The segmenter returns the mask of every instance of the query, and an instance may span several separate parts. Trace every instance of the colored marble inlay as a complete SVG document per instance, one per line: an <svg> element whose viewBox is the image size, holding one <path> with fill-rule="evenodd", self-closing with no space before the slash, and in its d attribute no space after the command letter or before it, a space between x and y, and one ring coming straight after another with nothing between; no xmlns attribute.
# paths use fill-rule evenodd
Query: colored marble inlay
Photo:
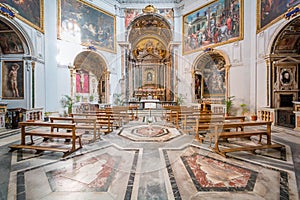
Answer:
<svg viewBox="0 0 300 200"><path fill-rule="evenodd" d="M217 191L224 191L233 190L242 191L246 190L248 191L252 191L256 180L257 174L256 172L237 166L223 162L218 160L203 156L199 154L194 154L190 156L185 156L181 157L196 187L200 191L206 191L210 190Z"/></svg>
<svg viewBox="0 0 300 200"><path fill-rule="evenodd" d="M146 137L159 137L165 135L169 133L168 129L164 128L160 127L162 126L157 126L149 125L147 126L145 126L138 128L132 130L132 133L139 136Z"/></svg>
<svg viewBox="0 0 300 200"><path fill-rule="evenodd" d="M51 185L52 191L90 191L107 191L107 190L111 183L115 173L115 171L118 167L120 158L112 157L107 154L103 154L98 156L89 158L78 162L75 161L72 165L65 166L64 168L47 172L47 175Z"/></svg>

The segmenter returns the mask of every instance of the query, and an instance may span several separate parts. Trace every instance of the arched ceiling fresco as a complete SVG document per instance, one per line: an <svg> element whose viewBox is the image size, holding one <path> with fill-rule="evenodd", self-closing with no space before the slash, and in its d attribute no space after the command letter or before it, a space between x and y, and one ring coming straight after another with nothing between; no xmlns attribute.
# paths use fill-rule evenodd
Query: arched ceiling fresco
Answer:
<svg viewBox="0 0 300 200"><path fill-rule="evenodd" d="M132 53L135 58L140 58L150 54L162 59L168 56L167 49L169 44L172 39L172 32L169 23L160 15L155 13L157 9L150 5L144 8L143 11L144 13L132 21L129 26L128 33L128 41L131 45Z"/></svg>
<svg viewBox="0 0 300 200"><path fill-rule="evenodd" d="M0 38L0 54L23 54L24 52L24 47L22 41L15 31L8 25L2 21L0 21L0 33L1 31Z"/></svg>
<svg viewBox="0 0 300 200"><path fill-rule="evenodd" d="M106 70L106 64L104 60L101 56L94 52L90 51L85 51L76 56L74 63L75 69L83 69L87 71L89 71L96 75L99 80L100 80L103 74Z"/></svg>
<svg viewBox="0 0 300 200"><path fill-rule="evenodd" d="M300 52L300 17L299 17L295 19L283 29L277 38L274 44L273 48L273 52L276 53L295 53L299 54Z"/></svg>

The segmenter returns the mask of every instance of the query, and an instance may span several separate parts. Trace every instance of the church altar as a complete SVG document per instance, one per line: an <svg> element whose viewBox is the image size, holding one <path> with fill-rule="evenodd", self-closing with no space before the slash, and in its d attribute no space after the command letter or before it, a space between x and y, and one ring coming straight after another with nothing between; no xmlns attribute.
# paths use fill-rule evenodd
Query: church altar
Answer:
<svg viewBox="0 0 300 200"><path fill-rule="evenodd" d="M161 101L157 99L143 99L139 101L129 101L128 104L130 106L138 106L138 109L163 109L164 106L167 106L176 105L176 102L172 101Z"/></svg>
<svg viewBox="0 0 300 200"><path fill-rule="evenodd" d="M143 109L154 109L161 108L161 104L159 104L160 100L156 99L143 99L139 102L143 105L141 105Z"/></svg>

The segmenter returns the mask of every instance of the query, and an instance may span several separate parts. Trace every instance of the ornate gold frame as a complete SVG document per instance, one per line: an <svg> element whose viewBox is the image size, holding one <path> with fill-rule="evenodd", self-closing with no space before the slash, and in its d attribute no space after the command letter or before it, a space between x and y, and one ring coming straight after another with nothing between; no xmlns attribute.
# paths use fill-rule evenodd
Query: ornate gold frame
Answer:
<svg viewBox="0 0 300 200"><path fill-rule="evenodd" d="M37 25L30 21L24 17L13 11L16 17L25 23L43 33L44 33L44 0L39 0L40 2L40 18L39 20L40 26ZM27 12L31 12L30 10Z"/></svg>
<svg viewBox="0 0 300 200"><path fill-rule="evenodd" d="M184 55L196 52L200 50L202 50L209 49L214 47L223 45L237 41L243 40L244 36L244 14L243 16L244 10L244 0L239 0L240 5L239 16L240 16L239 21L239 36L234 38L231 38L226 41L222 42L214 43L199 47L189 51L185 51L185 19L190 15L202 9L210 6L211 4L216 3L221 0L214 0L210 2L205 4L202 6L182 16L182 36L183 46L182 51L183 55Z"/></svg>
<svg viewBox="0 0 300 200"><path fill-rule="evenodd" d="M114 29L113 38L114 36L113 50L107 48L99 47L99 49L97 45L97 49L98 49L114 53L116 53L116 17L112 14L105 11L94 5L83 0L75 0L78 2L87 5L89 7L94 9L111 17L114 19ZM61 39L61 1L63 0L57 0L57 38L60 39Z"/></svg>
<svg viewBox="0 0 300 200"><path fill-rule="evenodd" d="M279 15L267 24L265 26L261 27L261 0L257 0L256 6L257 4L256 15L256 22L257 26L256 31L258 33L266 29L285 17L286 13L287 13L294 8L298 6L295 6L287 9L286 11ZM300 1L299 2L300 4Z"/></svg>

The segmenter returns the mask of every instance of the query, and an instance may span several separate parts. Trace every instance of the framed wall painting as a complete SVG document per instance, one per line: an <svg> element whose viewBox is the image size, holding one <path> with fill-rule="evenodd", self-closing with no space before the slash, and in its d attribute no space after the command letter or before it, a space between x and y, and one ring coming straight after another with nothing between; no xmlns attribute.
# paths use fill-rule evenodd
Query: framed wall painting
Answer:
<svg viewBox="0 0 300 200"><path fill-rule="evenodd" d="M187 54L210 47L218 46L236 41L243 39L243 0L235 0L231 1L225 0L215 0L183 16L183 54Z"/></svg>
<svg viewBox="0 0 300 200"><path fill-rule="evenodd" d="M24 70L23 61L3 61L2 64L2 98L5 99L23 99L24 97Z"/></svg>
<svg viewBox="0 0 300 200"><path fill-rule="evenodd" d="M80 44L94 49L100 49L111 52L116 52L116 43L115 34L116 21L115 16L104 11L91 4L88 3L81 0L58 0L58 38L68 41Z"/></svg>
<svg viewBox="0 0 300 200"><path fill-rule="evenodd" d="M262 31L263 30L264 30L278 21L283 18L285 13L290 9L300 4L300 0L257 0L257 33Z"/></svg>
<svg viewBox="0 0 300 200"><path fill-rule="evenodd" d="M8 5L17 11L15 14L17 18L26 23L32 27L42 32L44 32L44 0L32 0L28 1L22 0L24 1L16 0L0 0L0 3L4 3Z"/></svg>

